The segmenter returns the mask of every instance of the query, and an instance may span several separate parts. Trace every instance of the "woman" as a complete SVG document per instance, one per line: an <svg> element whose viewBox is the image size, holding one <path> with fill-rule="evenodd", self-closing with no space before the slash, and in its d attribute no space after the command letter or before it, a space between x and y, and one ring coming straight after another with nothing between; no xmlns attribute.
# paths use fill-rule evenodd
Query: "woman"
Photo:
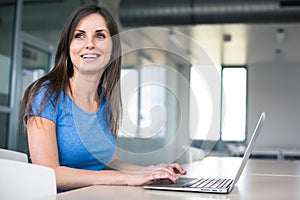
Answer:
<svg viewBox="0 0 300 200"><path fill-rule="evenodd" d="M168 179L174 183L177 179L176 173L185 174L184 170L177 164L164 164L146 167L129 164L117 159L116 154L116 144L115 140L117 133L121 110L120 89L121 51L117 25L107 10L94 5L85 5L73 12L66 22L61 35L56 54L54 68L47 74L29 86L24 95L21 110L24 114L24 121L27 127L28 143L31 159L33 163L53 168L56 174L57 186L58 190L67 190L95 184L128 185L134 186L143 185L157 179ZM103 170L107 165L111 169Z"/></svg>

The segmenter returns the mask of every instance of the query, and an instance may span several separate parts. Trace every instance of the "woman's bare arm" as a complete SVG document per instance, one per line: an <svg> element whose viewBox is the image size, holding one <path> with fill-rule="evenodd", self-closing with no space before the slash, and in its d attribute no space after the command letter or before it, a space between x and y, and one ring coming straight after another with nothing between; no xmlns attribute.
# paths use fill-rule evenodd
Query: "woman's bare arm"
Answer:
<svg viewBox="0 0 300 200"><path fill-rule="evenodd" d="M117 170L101 170L97 171L77 169L63 166L60 166L58 155L58 151L55 125L52 121L41 117L29 117L27 124L27 129L29 149L31 157L32 163L54 168L56 176L57 188L63 190L98 184L115 185L142 185L154 180L167 178L174 182L178 179L175 174L174 169L179 171L180 173L184 173L179 165L175 164L144 167L133 165L120 161L115 156L109 164Z"/></svg>

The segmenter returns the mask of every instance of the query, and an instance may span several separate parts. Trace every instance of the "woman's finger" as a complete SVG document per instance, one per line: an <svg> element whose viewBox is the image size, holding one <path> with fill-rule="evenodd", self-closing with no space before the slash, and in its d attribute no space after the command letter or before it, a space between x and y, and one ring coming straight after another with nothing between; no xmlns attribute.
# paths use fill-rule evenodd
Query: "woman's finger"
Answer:
<svg viewBox="0 0 300 200"><path fill-rule="evenodd" d="M173 170L176 172L174 173L178 173L184 175L186 174L186 172L180 165L176 163L173 163L169 165L173 168Z"/></svg>

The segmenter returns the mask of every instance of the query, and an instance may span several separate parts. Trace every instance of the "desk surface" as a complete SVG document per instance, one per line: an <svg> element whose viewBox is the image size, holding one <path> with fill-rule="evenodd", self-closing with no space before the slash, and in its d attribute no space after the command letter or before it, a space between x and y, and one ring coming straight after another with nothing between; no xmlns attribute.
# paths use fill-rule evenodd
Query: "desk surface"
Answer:
<svg viewBox="0 0 300 200"><path fill-rule="evenodd" d="M254 160L250 159L247 164L245 169L236 186L230 194L211 194L187 192L158 191L152 190L146 190L140 187L118 186L92 186L71 191L63 193L57 195L56 200L99 200L103 199L108 200L120 199L141 200L159 199L170 200L186 200L213 199L236 200L240 199L247 200L259 200L261 199L266 200L270 199L275 200L289 199L290 200L300 200L300 161L274 160ZM186 176L194 177L195 176L214 176L219 175L223 177L229 177L233 175L241 160L240 158L224 158L208 157L201 161L199 161L182 166L189 172Z"/></svg>

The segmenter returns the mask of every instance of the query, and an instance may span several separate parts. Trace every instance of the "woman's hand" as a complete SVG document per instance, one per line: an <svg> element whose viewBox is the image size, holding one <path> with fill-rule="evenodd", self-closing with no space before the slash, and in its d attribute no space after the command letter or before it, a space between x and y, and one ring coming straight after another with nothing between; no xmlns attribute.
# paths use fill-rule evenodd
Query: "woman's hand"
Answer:
<svg viewBox="0 0 300 200"><path fill-rule="evenodd" d="M164 164L154 165L146 167L141 168L139 171L133 172L128 172L127 185L136 186L144 185L149 183L153 181L157 181L161 179L168 179L170 182L175 183L179 177L175 174L182 174L182 175L186 174L186 172L181 166L176 163L172 163L174 164Z"/></svg>

